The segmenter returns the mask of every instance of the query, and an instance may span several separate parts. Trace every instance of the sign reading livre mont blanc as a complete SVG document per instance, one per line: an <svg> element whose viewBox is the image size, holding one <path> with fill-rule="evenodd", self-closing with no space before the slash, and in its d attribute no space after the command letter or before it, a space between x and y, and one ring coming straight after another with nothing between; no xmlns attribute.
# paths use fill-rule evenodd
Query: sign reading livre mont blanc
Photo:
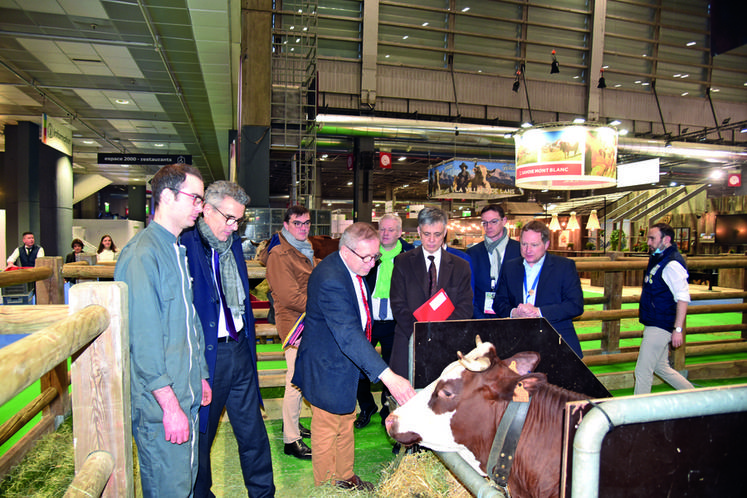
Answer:
<svg viewBox="0 0 747 498"><path fill-rule="evenodd" d="M157 165L180 164L192 164L192 155L187 155L151 154L122 154L98 153L98 164L119 164L142 165Z"/></svg>

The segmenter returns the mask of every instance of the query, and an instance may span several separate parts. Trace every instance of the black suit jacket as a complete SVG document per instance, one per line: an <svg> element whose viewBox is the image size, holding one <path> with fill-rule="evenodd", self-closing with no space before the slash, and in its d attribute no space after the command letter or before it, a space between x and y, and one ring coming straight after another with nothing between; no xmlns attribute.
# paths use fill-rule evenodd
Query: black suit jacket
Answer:
<svg viewBox="0 0 747 498"><path fill-rule="evenodd" d="M302 390L304 396L312 405L334 414L347 414L355 411L358 382L361 371L374 383L387 366L366 337L362 324L361 315L353 280L339 253L335 251L315 267L310 276L307 288L306 318L295 366L295 371L292 382ZM370 292L364 287L370 308Z"/></svg>
<svg viewBox="0 0 747 498"><path fill-rule="evenodd" d="M391 306L396 325L390 366L394 372L407 378L409 373L409 357L408 352L409 340L413 332L415 320L413 312L428 300L428 275L422 247L398 255L395 259L390 292ZM438 288L444 290L456 308L448 319L468 319L472 317L473 309L473 295L471 285L471 270L468 262L461 258L451 254L442 249L438 277Z"/></svg>
<svg viewBox="0 0 747 498"><path fill-rule="evenodd" d="M579 357L583 356L578 338L571 320L582 314L584 309L583 294L575 264L571 259L547 253L542 267L536 289L535 306L539 307L542 314L558 332ZM497 316L504 318L509 317L511 310L523 302L523 290L525 273L523 257L505 262L502 266L497 292L493 308Z"/></svg>

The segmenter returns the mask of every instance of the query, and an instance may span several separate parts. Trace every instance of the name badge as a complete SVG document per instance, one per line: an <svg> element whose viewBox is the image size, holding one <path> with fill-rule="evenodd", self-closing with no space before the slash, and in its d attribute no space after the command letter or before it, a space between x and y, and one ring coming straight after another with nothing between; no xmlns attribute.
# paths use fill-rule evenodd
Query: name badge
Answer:
<svg viewBox="0 0 747 498"><path fill-rule="evenodd" d="M493 304L495 296L495 292L486 292L485 295L485 299L484 308L483 312L486 314L496 314L493 310Z"/></svg>

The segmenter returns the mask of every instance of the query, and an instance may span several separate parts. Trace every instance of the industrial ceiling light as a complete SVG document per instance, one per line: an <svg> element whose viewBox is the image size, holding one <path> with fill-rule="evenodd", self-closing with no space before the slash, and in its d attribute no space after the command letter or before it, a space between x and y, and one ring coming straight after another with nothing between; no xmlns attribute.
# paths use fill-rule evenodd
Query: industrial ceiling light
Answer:
<svg viewBox="0 0 747 498"><path fill-rule="evenodd" d="M570 213L570 217L567 225L567 229L570 230L575 230L580 229L580 226L576 217L576 213L577 212L573 211Z"/></svg>
<svg viewBox="0 0 747 498"><path fill-rule="evenodd" d="M558 218L558 214L556 213L552 213L552 216L551 221L548 228L553 231L556 231L561 229Z"/></svg>
<svg viewBox="0 0 747 498"><path fill-rule="evenodd" d="M558 74L559 72L559 65L556 56L556 52L553 48L552 53L552 58L551 69L550 74Z"/></svg>
<svg viewBox="0 0 747 498"><path fill-rule="evenodd" d="M586 229L589 230L597 230L601 228L598 218L596 209L592 210L591 210L589 218L587 224Z"/></svg>
<svg viewBox="0 0 747 498"><path fill-rule="evenodd" d="M600 77L598 83L597 88L602 89L606 88L606 82L604 76L604 69L600 69Z"/></svg>

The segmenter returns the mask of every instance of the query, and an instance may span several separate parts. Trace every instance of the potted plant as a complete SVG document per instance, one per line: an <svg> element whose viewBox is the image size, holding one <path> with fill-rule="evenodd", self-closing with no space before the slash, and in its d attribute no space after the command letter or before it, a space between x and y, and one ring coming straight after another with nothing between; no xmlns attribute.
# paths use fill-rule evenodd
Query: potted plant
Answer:
<svg viewBox="0 0 747 498"><path fill-rule="evenodd" d="M591 251L595 249L595 243L591 241L587 241L585 245L586 250Z"/></svg>
<svg viewBox="0 0 747 498"><path fill-rule="evenodd" d="M610 237L610 244L613 251L618 251L618 246L621 251L625 249L626 235L621 229L616 229L611 232Z"/></svg>

